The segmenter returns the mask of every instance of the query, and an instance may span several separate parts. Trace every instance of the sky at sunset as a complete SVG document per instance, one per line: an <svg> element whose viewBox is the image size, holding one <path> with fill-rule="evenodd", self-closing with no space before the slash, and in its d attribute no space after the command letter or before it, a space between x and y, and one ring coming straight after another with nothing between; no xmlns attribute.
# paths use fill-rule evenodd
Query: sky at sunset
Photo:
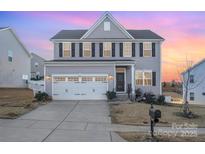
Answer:
<svg viewBox="0 0 205 154"><path fill-rule="evenodd" d="M155 32L164 38L165 40L162 45L162 55L163 81L169 81L178 79L178 70L185 63L186 59L193 61L195 63L199 61L205 57L205 12L110 12L125 28L130 29L149 29ZM88 29L104 12L0 12L0 27L10 26L15 31L29 51L33 52L38 54L46 59L52 59L53 55L53 46L49 39L59 31L63 29Z"/></svg>

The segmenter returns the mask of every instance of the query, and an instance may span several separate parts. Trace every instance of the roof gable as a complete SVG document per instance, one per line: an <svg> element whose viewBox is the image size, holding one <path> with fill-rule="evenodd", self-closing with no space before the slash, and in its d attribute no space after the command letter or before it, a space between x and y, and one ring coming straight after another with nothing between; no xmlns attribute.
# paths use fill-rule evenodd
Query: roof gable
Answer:
<svg viewBox="0 0 205 154"><path fill-rule="evenodd" d="M32 56L30 54L24 45L20 40L19 38L14 31L14 29L13 31L10 27L7 27L0 29L0 33L2 31L6 31L7 30L11 32L11 33L17 41L21 46L25 52L28 56L28 57Z"/></svg>
<svg viewBox="0 0 205 154"><path fill-rule="evenodd" d="M81 39L92 38L121 38L134 39L118 21L108 12L107 12L92 26L91 27L81 38ZM104 31L104 23L105 21L110 22L110 31Z"/></svg>

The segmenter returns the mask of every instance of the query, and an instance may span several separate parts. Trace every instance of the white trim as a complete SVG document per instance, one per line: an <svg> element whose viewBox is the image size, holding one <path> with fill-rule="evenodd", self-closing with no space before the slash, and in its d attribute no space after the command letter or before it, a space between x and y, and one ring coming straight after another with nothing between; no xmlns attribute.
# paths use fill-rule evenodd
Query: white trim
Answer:
<svg viewBox="0 0 205 154"><path fill-rule="evenodd" d="M82 42L83 53L82 57L87 58L91 58L92 56L92 43L90 42ZM84 56L84 43L89 43L90 45L90 56Z"/></svg>
<svg viewBox="0 0 205 154"><path fill-rule="evenodd" d="M117 87L116 90L117 95L118 94L122 93L126 93L127 85L127 80L126 82L127 79L126 74L127 76L126 69L127 68L121 68L124 69L124 73L123 71L124 75L124 91L117 91ZM116 74L118 73L116 70ZM116 81L117 79L115 78ZM116 82L117 85L117 81ZM116 76L117 76L118 75L116 75Z"/></svg>
<svg viewBox="0 0 205 154"><path fill-rule="evenodd" d="M154 42L150 42L146 41L148 42L143 42L143 57L146 57L144 58L148 57L147 58L152 57L153 57L152 52L152 43ZM144 53L144 43L151 43L151 50L150 48L151 52L151 56L145 56Z"/></svg>
<svg viewBox="0 0 205 154"><path fill-rule="evenodd" d="M63 57L64 58L68 58L72 57L72 43L70 42L62 42L62 46L63 54L62 53ZM64 56L64 45L65 43L69 43L70 45L70 56Z"/></svg>
<svg viewBox="0 0 205 154"><path fill-rule="evenodd" d="M46 66L44 64L44 92L46 92Z"/></svg>
<svg viewBox="0 0 205 154"><path fill-rule="evenodd" d="M150 70L145 70L141 69L143 70L135 70L135 81L136 79L136 73L139 72L143 73L143 84L141 85L135 85L137 86L141 86L148 87L153 86L152 83L153 85L152 76L152 72L154 71ZM144 83L144 78L145 80L144 75L145 72L147 72L151 73L151 85L145 85ZM135 82L135 84L136 84L136 83Z"/></svg>
<svg viewBox="0 0 205 154"><path fill-rule="evenodd" d="M109 89L109 82L108 78L109 74L97 74L87 73L89 74L85 73L81 73L77 74L76 73L70 74L71 73L67 74L52 74L51 77L52 82L50 83L52 84L51 87L52 88L51 93L52 98L53 96L53 84L54 82L53 77L58 76L80 76L78 77L87 76L94 76L92 77L97 76L106 76L107 78L107 84L106 82L107 86L107 92ZM81 82L81 80L83 79L79 78L80 82ZM91 99L93 98L89 99L89 100L93 100ZM64 82L66 82L65 80ZM99 100L101 100L100 98ZM94 83L94 80L93 81Z"/></svg>
<svg viewBox="0 0 205 154"><path fill-rule="evenodd" d="M135 69L133 64L131 67L131 83L132 91L132 95L136 94L135 93Z"/></svg>
<svg viewBox="0 0 205 154"><path fill-rule="evenodd" d="M109 18L118 28L119 26L119 28L128 38L133 39L134 39L121 24L108 12L105 12L102 17L101 17L97 20L93 26L91 26L91 28L79 39L83 39L88 37L94 30L95 29L105 20L103 19Z"/></svg>
<svg viewBox="0 0 205 154"><path fill-rule="evenodd" d="M162 42L160 41L164 41L164 39L131 39L127 38L129 39L124 39L122 40L129 41L137 43L140 43L144 41L150 42L148 41L150 41L154 43L155 42L156 44L156 40L158 43L158 41ZM75 43L81 43L84 41L81 39L50 39L51 41L57 43L61 43L63 41L75 41ZM101 40L105 40L104 38L89 38L85 40L92 41L90 40L95 40L96 43L99 43L103 41ZM121 43L120 40L120 38L112 39L111 38L109 39L110 38L106 39L106 40L115 40L117 41L114 43Z"/></svg>

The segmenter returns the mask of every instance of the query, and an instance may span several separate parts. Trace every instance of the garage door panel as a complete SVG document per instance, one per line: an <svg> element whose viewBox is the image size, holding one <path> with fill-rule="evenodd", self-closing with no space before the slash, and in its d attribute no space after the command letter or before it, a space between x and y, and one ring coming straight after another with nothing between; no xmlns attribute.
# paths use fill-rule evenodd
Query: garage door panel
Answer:
<svg viewBox="0 0 205 154"><path fill-rule="evenodd" d="M106 99L106 95L105 94L108 88L107 75L100 76L96 76L91 74L82 76L70 76L72 75L64 76L57 76L53 77L53 90L52 88L53 94L53 99L56 100L82 100L101 99Z"/></svg>

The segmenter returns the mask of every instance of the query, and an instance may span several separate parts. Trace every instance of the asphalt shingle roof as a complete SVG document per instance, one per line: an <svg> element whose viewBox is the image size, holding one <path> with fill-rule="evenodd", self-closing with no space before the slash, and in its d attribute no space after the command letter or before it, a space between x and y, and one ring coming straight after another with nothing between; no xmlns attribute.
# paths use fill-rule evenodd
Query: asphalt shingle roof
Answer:
<svg viewBox="0 0 205 154"><path fill-rule="evenodd" d="M61 31L56 34L56 35L51 38L52 39L79 39L89 30L61 30ZM126 31L136 39L163 39L163 38L150 30L128 30Z"/></svg>

